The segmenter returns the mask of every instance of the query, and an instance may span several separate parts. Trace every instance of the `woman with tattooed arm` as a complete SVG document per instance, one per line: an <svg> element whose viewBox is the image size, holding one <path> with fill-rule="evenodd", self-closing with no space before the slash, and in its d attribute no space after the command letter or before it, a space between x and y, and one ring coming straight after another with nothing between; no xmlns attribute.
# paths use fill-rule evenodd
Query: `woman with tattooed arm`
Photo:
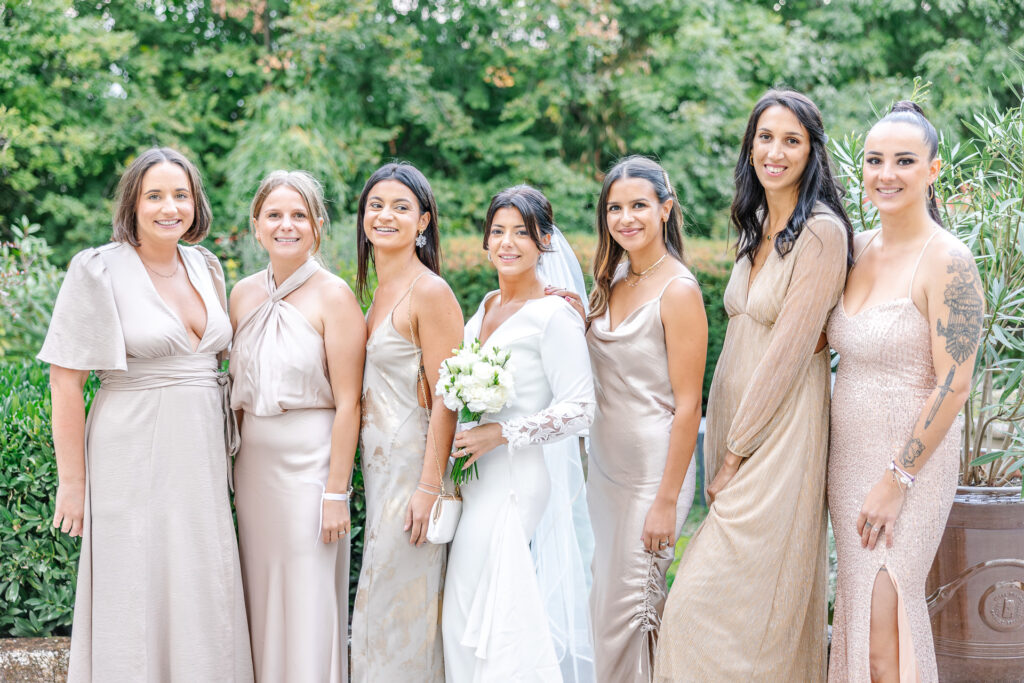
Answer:
<svg viewBox="0 0 1024 683"><path fill-rule="evenodd" d="M940 541L957 486L962 420L958 415L968 396L984 312L979 278L970 250L942 227L933 187L940 168L935 129L915 103L900 102L872 128L866 139L863 167L865 191L879 213L882 228L857 235L854 248L855 264L848 277L843 297L831 314L826 335L841 356L832 399L828 497L838 556L838 576L829 682L937 681L936 663L925 597L925 580Z"/></svg>

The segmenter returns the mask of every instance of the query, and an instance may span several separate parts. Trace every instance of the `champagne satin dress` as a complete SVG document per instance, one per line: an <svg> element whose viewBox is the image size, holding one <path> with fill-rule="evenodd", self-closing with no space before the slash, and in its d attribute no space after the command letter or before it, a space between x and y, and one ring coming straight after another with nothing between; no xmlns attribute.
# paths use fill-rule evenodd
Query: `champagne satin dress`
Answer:
<svg viewBox="0 0 1024 683"><path fill-rule="evenodd" d="M713 480L729 450L743 458L737 473L710 506L707 518L691 540L683 556L665 608L654 679L660 683L691 681L822 682L826 675L827 522L824 490L828 443L830 375L828 348L813 351L844 285L847 268L847 233L842 223L819 204L789 252L782 258L774 248L753 281L748 258L735 263L723 300L730 319L708 401L705 443L707 484Z"/></svg>
<svg viewBox="0 0 1024 683"><path fill-rule="evenodd" d="M661 318L661 298L670 281L656 297L642 304L611 330L609 311L591 323L587 336L593 370L597 408L591 432L587 496L594 533L593 587L589 598L595 643L597 681L648 683L652 676L661 617L667 593L666 573L674 558L674 546L652 554L644 549L641 539L645 519L660 486L668 454L669 438L675 410L674 397L669 379L665 332ZM695 492L695 465L691 460L677 501L675 534L678 538L689 512Z"/></svg>
<svg viewBox="0 0 1024 683"><path fill-rule="evenodd" d="M136 251L128 243L115 243L79 252L71 262L57 299L39 360L70 369L97 371L101 384L88 413L85 436L86 490L84 525L78 573L68 679L72 682L252 681L252 669L236 543L230 508L225 440L226 378L219 373L218 354L226 349L232 335L223 305L223 276L217 259L204 248L179 246L179 254L190 283L203 300L207 316L201 340L194 349L181 320L160 297Z"/></svg>
<svg viewBox="0 0 1024 683"><path fill-rule="evenodd" d="M408 319L394 320L394 309L373 332L367 343L362 396L361 459L366 501L366 520L362 561L352 620L352 681L359 683L408 680L426 683L444 683L444 665L440 626L441 601L447 546L425 543L418 547L409 544L409 532L404 529L407 507L420 479L425 450L429 415L420 404L417 380L422 350L398 331L397 325L411 336ZM414 296L415 280L395 308L407 297Z"/></svg>
<svg viewBox="0 0 1024 683"><path fill-rule="evenodd" d="M840 355L832 402L832 426L828 478L828 498L836 544L838 567L829 679L833 683L870 683L869 657L871 596L878 571L884 567L898 591L898 626L900 649L900 681L906 683L934 683L938 677L930 619L926 603L925 582L944 531L957 486L963 422L960 414L917 475L897 520L893 548L880 541L872 551L862 547L855 525L866 496L911 434L922 410L938 382L932 362L930 327L908 292L907 296L877 304L848 317L841 300L830 317L827 339Z"/></svg>
<svg viewBox="0 0 1024 683"><path fill-rule="evenodd" d="M347 628L349 553L349 536L329 545L320 540L321 502L329 471L332 428L335 414L333 393L328 377L324 340L298 309L283 300L321 269L313 259L308 261L277 287L270 267L265 271L268 299L239 322L231 353L230 371L233 377L232 408L244 411L241 428L241 449L235 465L235 495L243 578L257 681L317 681L339 683L347 680Z"/></svg>

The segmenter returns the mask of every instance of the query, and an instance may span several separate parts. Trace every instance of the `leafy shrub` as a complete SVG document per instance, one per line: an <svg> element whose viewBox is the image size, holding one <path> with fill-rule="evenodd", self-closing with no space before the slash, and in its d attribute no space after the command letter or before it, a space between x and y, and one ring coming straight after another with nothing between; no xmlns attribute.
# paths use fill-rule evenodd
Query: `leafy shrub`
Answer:
<svg viewBox="0 0 1024 683"><path fill-rule="evenodd" d="M0 359L32 358L41 347L63 273L48 261L51 250L45 239L38 235L40 226L23 217L11 227L12 241L0 243L0 334Z"/></svg>

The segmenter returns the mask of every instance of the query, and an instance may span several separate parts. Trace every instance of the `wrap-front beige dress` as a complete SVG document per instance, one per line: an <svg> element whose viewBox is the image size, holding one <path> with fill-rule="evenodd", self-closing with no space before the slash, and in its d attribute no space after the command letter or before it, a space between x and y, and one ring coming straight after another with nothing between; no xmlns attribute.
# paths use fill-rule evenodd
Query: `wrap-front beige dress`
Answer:
<svg viewBox="0 0 1024 683"><path fill-rule="evenodd" d="M591 428L587 497L595 541L590 602L597 681L648 683L651 679L661 617L667 592L665 575L674 558L674 546L652 554L644 549L641 537L646 516L661 484L668 455L670 433L675 411L675 400L668 374L668 358L661 308L662 295L672 280L652 299L644 303L611 329L609 311L591 323L587 336L594 378L597 411ZM694 497L696 470L691 460L677 501L675 536L680 534Z"/></svg>
<svg viewBox="0 0 1024 683"><path fill-rule="evenodd" d="M829 315L844 286L847 261L847 233L841 222L819 204L788 254L781 258L774 248L751 283L749 259L743 258L735 264L723 299L730 319L709 397L705 441L707 484L713 480L729 450L744 459L738 471L710 507L707 518L687 546L665 608L654 680L666 681L824 681L826 673L827 561L825 482L828 435L830 373L828 348L813 352Z"/></svg>
<svg viewBox="0 0 1024 683"><path fill-rule="evenodd" d="M284 300L321 268L312 258L276 287L271 267L265 271L268 298L238 323L231 353L230 369L233 379L232 408L244 411L241 426L241 449L235 465L235 496L244 587L257 682L310 681L337 683L347 680L347 643L349 536L329 545L320 540L321 502L329 471L335 403L328 375L324 339L299 310Z"/></svg>
<svg viewBox="0 0 1024 683"><path fill-rule="evenodd" d="M79 565L68 680L74 682L252 681L252 672L236 543L230 509L225 441L226 379L218 371L218 354L228 347L232 330L223 306L223 277L217 258L201 247L178 247L187 276L206 308L206 325L198 345L194 349L182 322L159 295L135 249L127 243L114 243L77 253L70 265L56 302L39 360L70 369L98 371L101 384L88 413L85 438L86 486L85 515Z"/></svg>
<svg viewBox="0 0 1024 683"><path fill-rule="evenodd" d="M354 682L412 681L444 683L444 667L440 625L441 601L447 546L428 543L413 547L404 528L407 506L419 482L426 444L428 413L420 404L419 393L417 379L421 361L421 349L398 331L397 325L412 337L408 318L397 320L392 315L405 298L414 296L415 282L368 339L363 377L361 442L361 462L366 500L366 518L363 556L352 621L352 677Z"/></svg>

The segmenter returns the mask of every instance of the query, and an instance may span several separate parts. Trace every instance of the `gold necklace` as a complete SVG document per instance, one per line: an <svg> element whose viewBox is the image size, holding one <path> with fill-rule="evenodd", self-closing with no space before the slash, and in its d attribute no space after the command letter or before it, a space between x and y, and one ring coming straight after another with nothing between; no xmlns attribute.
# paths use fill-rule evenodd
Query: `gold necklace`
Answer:
<svg viewBox="0 0 1024 683"><path fill-rule="evenodd" d="M641 282L650 277L665 259L668 255L667 252L653 264L639 273L632 270L631 262L628 266L628 275L626 279L627 285L634 287L638 286ZM632 276L634 280L630 282L628 276Z"/></svg>
<svg viewBox="0 0 1024 683"><path fill-rule="evenodd" d="M140 259L147 270L156 275L163 278L168 279L174 277L177 273L180 267L180 263L176 254L175 261L175 266L174 270L170 275L166 275L157 271L150 266L140 257Z"/></svg>

